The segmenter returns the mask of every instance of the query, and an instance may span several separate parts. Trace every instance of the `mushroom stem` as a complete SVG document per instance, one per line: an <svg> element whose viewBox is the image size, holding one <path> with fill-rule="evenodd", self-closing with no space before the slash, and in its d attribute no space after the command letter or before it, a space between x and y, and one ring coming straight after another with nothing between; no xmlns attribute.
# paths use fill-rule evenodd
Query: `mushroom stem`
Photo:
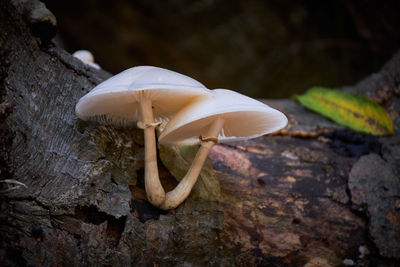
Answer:
<svg viewBox="0 0 400 267"><path fill-rule="evenodd" d="M190 168L185 176L176 187L175 189L171 191L166 194L165 200L159 207L164 210L167 210L175 208L180 204L187 198L196 182L201 170L210 150L216 142L218 135L224 124L224 119L219 118L211 124L208 129L204 138L200 137L201 139L201 145L194 159Z"/></svg>
<svg viewBox="0 0 400 267"><path fill-rule="evenodd" d="M147 99L143 99L139 102L142 120L142 126L144 129L145 155L145 186L146 192L149 202L155 206L159 206L164 202L165 198L165 192L161 184L158 173L155 131L156 124L154 124L154 120L152 108L152 104L151 100Z"/></svg>

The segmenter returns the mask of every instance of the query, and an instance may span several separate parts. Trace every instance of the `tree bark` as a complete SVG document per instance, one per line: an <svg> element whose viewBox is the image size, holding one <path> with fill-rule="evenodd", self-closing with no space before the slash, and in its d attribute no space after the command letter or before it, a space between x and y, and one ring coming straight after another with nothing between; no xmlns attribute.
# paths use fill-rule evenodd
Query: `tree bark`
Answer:
<svg viewBox="0 0 400 267"><path fill-rule="evenodd" d="M210 153L211 164L207 163L191 196L177 209L166 212L152 207L145 198L143 163L144 152L142 131L134 128L122 129L79 121L74 113L74 106L79 98L111 74L85 65L61 49L52 45L49 39L25 13L7 1L0 0L0 83L1 179L12 179L27 185L14 190L7 190L10 185L2 182L0 226L0 261L7 266L97 266L110 265L121 266L138 265L181 266L185 265L238 266L248 265L269 266L337 266L350 261L361 266L375 265L393 266L400 256L400 165L399 110L400 54L396 55L382 70L347 90L363 94L381 103L389 112L395 124L395 136L380 138L354 133L304 109L293 100L264 100L268 104L281 110L289 116L289 126L280 133L247 141L215 146ZM160 177L167 192L176 186L176 180L190 163L190 157L178 149L160 147ZM46 31L53 26L44 23Z"/></svg>

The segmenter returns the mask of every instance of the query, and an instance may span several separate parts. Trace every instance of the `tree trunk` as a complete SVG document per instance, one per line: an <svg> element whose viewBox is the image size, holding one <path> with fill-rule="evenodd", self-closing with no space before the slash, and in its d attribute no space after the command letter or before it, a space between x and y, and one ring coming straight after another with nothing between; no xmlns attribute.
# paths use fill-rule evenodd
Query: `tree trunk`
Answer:
<svg viewBox="0 0 400 267"><path fill-rule="evenodd" d="M74 106L79 98L110 75L87 66L50 42L49 32L55 31L48 17L32 19L36 7L31 5L13 6L8 1L0 0L0 77L1 99L0 113L1 149L0 168L2 180L14 180L26 185L10 191L11 183L1 183L0 261L6 266L101 266L105 265L214 266L334 266L346 264L393 266L400 256L400 164L399 110L400 53L396 55L382 70L347 90L363 94L381 103L389 112L395 123L395 136L378 138L346 130L319 116L305 110L293 100L264 100L268 104L281 110L289 117L289 126L278 134L247 141L215 146L196 186L190 197L177 209L165 212L152 207L146 200L143 179L143 132L134 128L122 129L79 121L74 113ZM167 191L173 188L190 162L190 154L175 148L160 147L160 176Z"/></svg>

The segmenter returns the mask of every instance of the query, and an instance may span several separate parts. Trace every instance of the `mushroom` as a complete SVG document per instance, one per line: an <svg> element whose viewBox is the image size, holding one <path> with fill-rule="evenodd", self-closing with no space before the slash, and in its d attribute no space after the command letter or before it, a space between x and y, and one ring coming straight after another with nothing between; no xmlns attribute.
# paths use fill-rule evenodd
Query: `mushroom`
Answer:
<svg viewBox="0 0 400 267"><path fill-rule="evenodd" d="M119 126L131 125L132 123L137 122L137 127L144 129L145 149L145 182L146 192L149 202L156 206L164 202L165 192L160 182L158 173L155 134L154 129L160 124L162 120L167 119L187 105L194 101L198 98L210 94L210 90L197 81L189 77L170 70L149 66L140 66L128 69L112 77L98 85L79 100L76 106L75 111L78 117L84 120L93 120Z"/></svg>
<svg viewBox="0 0 400 267"><path fill-rule="evenodd" d="M71 55L74 57L78 59L84 63L96 69L100 69L100 66L96 63L95 63L93 54L90 51L86 50L77 50Z"/></svg>
<svg viewBox="0 0 400 267"><path fill-rule="evenodd" d="M286 126L287 122L286 116L278 110L274 109L263 103L251 98L230 90L222 89L214 89L210 97L201 99L186 107L174 116L165 127L159 138L159 142L164 144L168 143L182 145L195 144L200 143L200 147L192 164L186 175L180 182L175 189L167 193L165 200L159 208L166 210L175 208L186 199L195 183L209 152L213 145L219 142L234 141L258 137L278 130Z"/></svg>

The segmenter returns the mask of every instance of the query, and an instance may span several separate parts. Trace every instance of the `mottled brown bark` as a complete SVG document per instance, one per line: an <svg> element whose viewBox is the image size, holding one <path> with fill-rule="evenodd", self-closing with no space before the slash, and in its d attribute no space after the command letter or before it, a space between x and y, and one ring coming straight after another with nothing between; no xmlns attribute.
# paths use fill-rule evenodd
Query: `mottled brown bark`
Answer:
<svg viewBox="0 0 400 267"><path fill-rule="evenodd" d="M239 266L302 266L340 266L346 259L363 266L378 264L393 266L399 254L399 164L399 109L400 55L396 55L381 71L348 90L362 93L381 102L395 121L395 137L375 138L348 131L304 109L292 100L265 101L288 114L290 121L288 128L278 134L243 142L215 146L209 154L215 171L213 176L207 162L191 197L176 209L166 212L152 207L146 200L144 188L144 163L143 132L134 128L121 129L79 121L74 114L74 105L81 96L107 77L108 73L90 68L60 49L51 45L45 37L32 31L31 22L7 1L0 0L0 70L1 106L0 110L1 136L1 179L15 179L28 187L1 193L0 204L0 262L7 266L64 266L139 265L180 266L184 265ZM182 177L193 153L160 147L160 177L167 192L177 185L172 175ZM378 161L379 171L373 166Z"/></svg>

